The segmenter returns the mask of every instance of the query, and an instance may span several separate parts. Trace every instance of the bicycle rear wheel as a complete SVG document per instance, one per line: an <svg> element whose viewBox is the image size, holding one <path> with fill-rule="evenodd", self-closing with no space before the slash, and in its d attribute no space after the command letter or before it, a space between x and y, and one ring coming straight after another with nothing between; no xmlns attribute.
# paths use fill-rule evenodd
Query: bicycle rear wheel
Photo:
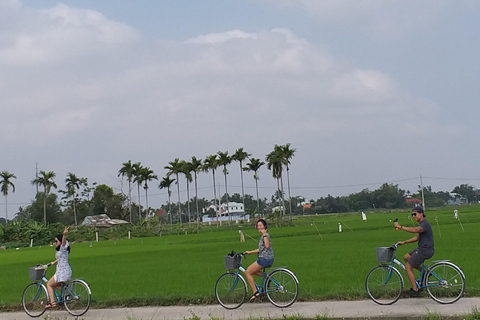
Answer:
<svg viewBox="0 0 480 320"><path fill-rule="evenodd" d="M247 291L247 284L242 276L231 272L227 272L220 276L217 281L215 287L215 293L217 300L224 308L229 309L234 309L240 307L246 299Z"/></svg>
<svg viewBox="0 0 480 320"><path fill-rule="evenodd" d="M289 306L293 304L296 300L298 296L298 281L295 275L289 269L279 268L268 274L267 279L265 285L265 291L268 298L272 304L278 307L284 308Z"/></svg>
<svg viewBox="0 0 480 320"><path fill-rule="evenodd" d="M448 304L453 303L460 299L465 290L465 279L463 274L457 266L449 262L439 262L430 267L427 275L426 273L426 287L427 291L433 300L443 304Z"/></svg>
<svg viewBox="0 0 480 320"><path fill-rule="evenodd" d="M389 305L395 303L400 297L404 286L402 277L398 270L388 265L381 265L372 269L367 276L365 284L368 295L373 301L381 305Z"/></svg>
<svg viewBox="0 0 480 320"><path fill-rule="evenodd" d="M41 282L35 282L28 285L24 290L22 296L22 305L24 310L29 316L34 317L38 317L42 315L45 311L45 307L48 303L48 296L47 291L45 287Z"/></svg>
<svg viewBox="0 0 480 320"><path fill-rule="evenodd" d="M76 279L72 281L68 286L65 286L63 294L65 309L72 315L77 317L82 315L86 313L90 307L91 299L91 291L88 285L85 281Z"/></svg>

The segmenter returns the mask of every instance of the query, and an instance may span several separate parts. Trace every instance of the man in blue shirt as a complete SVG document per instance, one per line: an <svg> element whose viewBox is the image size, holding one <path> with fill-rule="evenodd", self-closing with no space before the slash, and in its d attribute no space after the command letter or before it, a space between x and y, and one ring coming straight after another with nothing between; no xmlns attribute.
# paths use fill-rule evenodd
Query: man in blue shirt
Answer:
<svg viewBox="0 0 480 320"><path fill-rule="evenodd" d="M408 278L412 286L409 292L410 297L420 297L419 289L415 281L415 277L413 269L421 270L421 266L424 261L432 257L434 253L434 245L432 228L428 221L425 218L426 216L422 207L416 206L412 211L412 216L419 224L419 226L413 227L407 227L401 226L398 222L394 222L395 229L400 229L410 233L415 233L416 235L412 238L405 241L399 241L398 244L401 245L408 243L418 242L418 247L410 252L404 255L404 259L406 263L405 267Z"/></svg>

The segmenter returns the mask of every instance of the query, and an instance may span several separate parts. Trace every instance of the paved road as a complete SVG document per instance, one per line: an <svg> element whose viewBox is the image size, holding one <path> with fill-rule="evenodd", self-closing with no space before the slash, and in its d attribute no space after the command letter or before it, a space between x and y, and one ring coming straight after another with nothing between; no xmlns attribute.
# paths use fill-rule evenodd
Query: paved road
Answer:
<svg viewBox="0 0 480 320"><path fill-rule="evenodd" d="M438 314L444 317L461 317L466 314L470 314L475 310L480 311L480 298L463 298L451 305L442 305L428 298L420 299L402 299L390 306L380 306L369 300L351 301L297 302L289 308L279 309L268 303L246 303L236 310L227 310L218 305L192 306L151 307L135 308L101 309L91 309L79 319L111 320L115 319L126 320L187 320L195 317L202 319L230 319L234 320L255 319L284 319L284 316L293 315L300 317L313 318L317 316L326 316L332 318L383 318L387 319L421 317L429 314ZM58 320L63 319L76 319L63 310L59 310L46 312L40 319ZM28 320L33 319L22 312L0 313L0 320Z"/></svg>

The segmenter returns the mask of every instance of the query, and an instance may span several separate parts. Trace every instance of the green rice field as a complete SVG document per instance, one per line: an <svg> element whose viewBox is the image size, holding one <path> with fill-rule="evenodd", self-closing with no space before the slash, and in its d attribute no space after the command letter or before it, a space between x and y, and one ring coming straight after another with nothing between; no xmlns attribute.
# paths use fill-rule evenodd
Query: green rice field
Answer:
<svg viewBox="0 0 480 320"><path fill-rule="evenodd" d="M216 303L214 292L215 281L225 271L223 257L232 250L241 251L257 249L259 236L252 223L218 227L203 227L198 233L148 238L136 238L111 241L72 243L70 258L74 278L82 278L90 284L94 307L121 306L161 305L199 303ZM274 266L286 266L297 274L300 285L299 300L350 299L362 299L367 297L364 286L365 277L370 269L377 265L375 248L411 238L413 234L394 229L391 221L396 217L403 226L415 226L408 210L403 211L367 213L368 220L363 222L360 213L294 217L293 226L277 227L271 222L269 228L275 255ZM453 207L427 211L427 219L433 226L436 252L432 260L449 259L461 267L466 275L466 296L480 296L480 281L478 274L480 259L477 248L480 237L480 206L464 206L459 208L459 220L453 218ZM47 263L56 259L53 246L0 250L0 305L4 311L19 308L23 289L30 282L28 268L37 264ZM416 243L399 247L397 255L401 256L415 248ZM255 256L246 256L245 266L254 261ZM244 232L246 242L240 242L239 229ZM46 273L49 278L54 272L54 267ZM342 223L342 232L338 233L338 223ZM408 286L405 273L401 271Z"/></svg>

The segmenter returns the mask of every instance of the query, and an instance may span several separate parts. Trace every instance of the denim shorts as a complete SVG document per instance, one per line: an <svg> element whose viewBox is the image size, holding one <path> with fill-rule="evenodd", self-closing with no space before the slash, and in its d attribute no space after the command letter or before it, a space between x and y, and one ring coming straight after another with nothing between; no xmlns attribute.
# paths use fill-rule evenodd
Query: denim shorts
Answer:
<svg viewBox="0 0 480 320"><path fill-rule="evenodd" d="M267 268L271 266L273 264L274 260L275 259L269 259L261 258L259 257L256 262L257 262L258 266L259 265L263 268Z"/></svg>

